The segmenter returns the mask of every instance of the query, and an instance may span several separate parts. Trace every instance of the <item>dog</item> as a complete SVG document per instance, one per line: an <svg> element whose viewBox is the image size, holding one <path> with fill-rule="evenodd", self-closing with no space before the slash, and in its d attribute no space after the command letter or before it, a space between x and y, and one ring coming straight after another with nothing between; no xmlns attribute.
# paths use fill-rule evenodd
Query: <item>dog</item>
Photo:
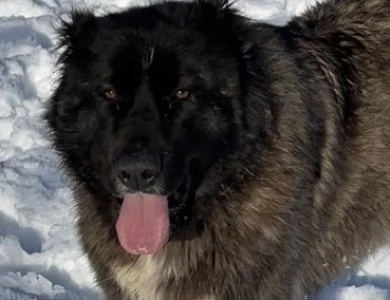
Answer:
<svg viewBox="0 0 390 300"><path fill-rule="evenodd" d="M163 2L97 17L91 11L74 11L70 21L63 22L60 31L62 54L59 61L61 78L47 106L45 119L52 133L53 144L72 183L77 210L80 241L107 299L124 300L191 300L195 299L250 300L296 300L311 296L348 267L354 267L376 248L389 242L390 214L390 2L386 0L329 0L318 4L283 26L274 26L246 18L226 0L196 0L192 2Z"/></svg>

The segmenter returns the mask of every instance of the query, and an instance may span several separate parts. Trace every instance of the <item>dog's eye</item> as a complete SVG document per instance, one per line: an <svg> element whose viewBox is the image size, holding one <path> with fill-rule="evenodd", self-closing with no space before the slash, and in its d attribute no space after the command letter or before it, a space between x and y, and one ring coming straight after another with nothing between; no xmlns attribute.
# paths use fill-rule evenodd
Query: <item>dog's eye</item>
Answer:
<svg viewBox="0 0 390 300"><path fill-rule="evenodd" d="M117 100L118 94L117 96L117 92L113 89L106 89L108 90L104 90L103 93L104 97L108 100L113 101Z"/></svg>
<svg viewBox="0 0 390 300"><path fill-rule="evenodd" d="M187 100L189 98L190 94L191 93L187 90L184 89L180 89L178 90L174 93L174 97L175 99L183 101L183 100Z"/></svg>

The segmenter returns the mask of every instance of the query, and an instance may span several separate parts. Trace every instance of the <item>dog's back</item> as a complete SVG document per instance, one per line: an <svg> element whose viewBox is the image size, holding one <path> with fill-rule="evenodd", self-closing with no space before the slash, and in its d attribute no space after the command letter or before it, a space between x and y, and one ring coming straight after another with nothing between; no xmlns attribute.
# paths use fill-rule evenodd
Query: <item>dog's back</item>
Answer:
<svg viewBox="0 0 390 300"><path fill-rule="evenodd" d="M318 215L316 224L322 233L311 242L313 246L299 276L305 284L314 285L326 283L320 278L328 279L338 273L346 267L353 266L375 248L390 241L390 45L390 0L331 0L318 5L301 16L296 18L288 24L288 28L295 38L296 46L314 59L319 72L333 89L334 97L327 107L330 122L326 124L325 146L321 153L326 162L322 167L322 178L316 187L314 201ZM323 267L318 263L322 261Z"/></svg>

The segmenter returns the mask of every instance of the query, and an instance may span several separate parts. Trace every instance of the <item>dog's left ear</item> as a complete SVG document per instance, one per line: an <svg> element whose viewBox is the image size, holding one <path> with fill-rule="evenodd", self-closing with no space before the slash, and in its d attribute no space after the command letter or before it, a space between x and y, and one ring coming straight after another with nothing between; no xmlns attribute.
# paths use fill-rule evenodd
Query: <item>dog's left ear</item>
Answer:
<svg viewBox="0 0 390 300"><path fill-rule="evenodd" d="M224 36L230 33L238 37L246 31L250 27L247 19L242 16L238 10L233 7L234 1L232 0L195 0L192 13L195 18L198 28L206 34L210 33L213 36L220 36L219 32Z"/></svg>
<svg viewBox="0 0 390 300"><path fill-rule="evenodd" d="M221 37L219 38L224 38L238 46L240 52L243 57L246 57L253 45L256 35L250 20L241 15L239 11L233 7L234 0L195 0L195 10L194 14L197 21L197 27L207 35Z"/></svg>
<svg viewBox="0 0 390 300"><path fill-rule="evenodd" d="M229 0L196 0L194 4L194 13L199 25L203 26L207 31L206 27L208 27L208 30L213 30L224 25L225 18L228 14L232 13L232 9Z"/></svg>
<svg viewBox="0 0 390 300"><path fill-rule="evenodd" d="M232 1L228 0L197 0L198 3L205 4L209 4L213 6L218 9L224 9L228 8L232 5Z"/></svg>

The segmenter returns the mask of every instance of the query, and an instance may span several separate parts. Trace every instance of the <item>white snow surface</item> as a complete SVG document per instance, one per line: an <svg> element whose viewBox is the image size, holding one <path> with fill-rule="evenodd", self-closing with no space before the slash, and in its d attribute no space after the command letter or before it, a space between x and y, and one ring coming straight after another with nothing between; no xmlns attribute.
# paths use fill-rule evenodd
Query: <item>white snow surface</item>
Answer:
<svg viewBox="0 0 390 300"><path fill-rule="evenodd" d="M55 27L58 27L60 17L65 19L72 8L92 8L99 14L120 10L131 5L143 5L150 1L144 0L84 0L80 1L64 0L0 0L0 300L22 299L27 300L55 299L59 300L100 299L102 294L93 282L93 277L87 260L80 248L75 235L75 213L70 191L66 179L59 170L59 159L50 148L45 127L41 117L44 106L55 86L57 73L55 63L58 54L54 50L56 39ZM342 278L331 283L314 300L390 300L390 247L385 247L372 255L357 271L347 270ZM308 6L314 4L315 0L240 0L235 5L247 15L253 18L276 24L283 24L294 15L299 14Z"/></svg>

